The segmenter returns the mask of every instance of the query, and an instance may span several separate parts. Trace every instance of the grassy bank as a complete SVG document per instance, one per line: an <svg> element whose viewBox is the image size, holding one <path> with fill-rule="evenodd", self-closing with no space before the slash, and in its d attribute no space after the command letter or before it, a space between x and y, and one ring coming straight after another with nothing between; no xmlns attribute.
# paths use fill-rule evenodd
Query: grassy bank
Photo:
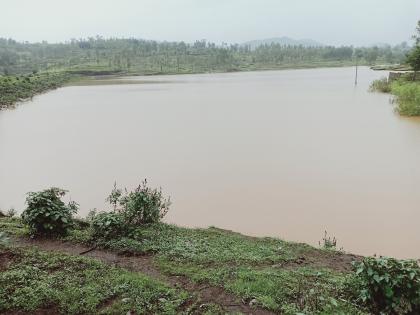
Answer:
<svg viewBox="0 0 420 315"><path fill-rule="evenodd" d="M254 238L215 228L203 229L188 229L160 223L150 225L134 230L129 237L117 237L105 240L94 239L88 227L80 224L75 228L70 230L68 235L61 238L54 250L59 251L61 244L82 244L110 250L122 257L150 257L152 265L160 273L167 276L185 277L190 282L219 288L238 297L240 303L276 313L289 314L301 313L306 314L367 314L368 310L352 291L351 287L355 285L351 262L361 258L331 250L317 249L307 245L287 242L271 238ZM143 292L138 288L127 287L120 283L126 277L141 280L134 280L152 285L143 301L148 305L155 302L149 297L150 291L158 291L157 296L161 297L164 286L142 276L123 273L123 277L113 269L84 259L43 253L34 250L32 245L28 250L9 249L9 255L15 255L17 250L19 259L12 261L3 273L4 279L12 279L0 285L0 300L9 301L3 305L4 310L24 310L26 294L31 294L34 301L30 303L32 309L41 309L53 304L61 313L67 313L70 300L74 310L95 310L110 298L113 286L121 285L126 289L116 293L111 306L118 309L125 305L121 300L126 296L131 297L127 292ZM2 218L0 222L0 228L10 235L21 238L27 238L29 234L27 229L19 219ZM167 313L180 312L180 307L183 297L182 293L168 290L166 302ZM89 277L81 288L70 294L72 288L81 283L78 279L87 273ZM56 291L50 300L44 298L42 291L38 287ZM224 313L216 298L211 307L213 313ZM60 283L71 283L70 287L64 292L58 293L61 289ZM48 270L54 270L54 278L47 281ZM89 298L77 301L82 292L86 292ZM34 281L19 282L19 278L28 277ZM19 290L14 290L14 284L19 283ZM34 265L42 270L31 271ZM147 309L136 308L141 314ZM60 267L50 261L59 261ZM42 240L35 244L42 247ZM155 309L163 309L158 303ZM193 313L205 313L196 309ZM69 270L65 275L61 269ZM106 282L106 289L102 288ZM71 296L66 298L67 292Z"/></svg>
<svg viewBox="0 0 420 315"><path fill-rule="evenodd" d="M418 314L409 310L418 305L420 273L416 262L400 262L390 259L365 258L338 251L333 248L315 248L308 245L289 242L273 238L255 238L216 228L200 229L189 229L161 223L145 225L132 230L129 236L115 236L105 239L95 237L89 224L78 220L65 236L50 238L39 237L31 240L29 228L23 224L20 218L0 218L0 231L5 232L11 238L7 245L0 246L0 312L13 314L29 312L39 314L48 309L61 314L125 314L129 311L133 314L242 314L379 314L381 309L383 314ZM384 284L386 289L388 280L391 300L395 298L395 309L386 307L385 298L380 296ZM370 287L377 296L375 302L368 300ZM406 290L407 284L411 290L418 290L409 294ZM372 279L369 286L364 282L365 278Z"/></svg>
<svg viewBox="0 0 420 315"><path fill-rule="evenodd" d="M181 310L188 296L184 291L170 288L159 281L138 273L131 272L104 264L94 259L67 255L59 253L41 251L34 248L20 248L4 246L0 246L0 313L17 311L23 314L91 314L95 313L106 314L125 314L129 311L135 311L139 313L175 313Z"/></svg>
<svg viewBox="0 0 420 315"><path fill-rule="evenodd" d="M19 102L31 98L36 95L61 86L69 80L70 76L64 72L46 72L34 74L11 76L0 76L0 109L10 107Z"/></svg>
<svg viewBox="0 0 420 315"><path fill-rule="evenodd" d="M18 219L14 210L0 216L0 308L0 312L19 314L29 311L41 314L47 308L63 314L74 313L96 314L101 313L123 314L128 308L131 314L149 313L222 314L418 314L420 310L420 268L417 261L357 256L337 250L336 240L325 235L319 248L272 238L251 237L213 227L206 229L184 228L160 222L171 205L170 197L165 197L160 189L150 188L146 180L131 191L114 187L107 199L112 208L107 212L91 211L86 219L75 219L78 206L73 200L66 204L61 200L67 191L55 187L27 194L26 208ZM89 256L97 261L85 260L79 256Z"/></svg>
<svg viewBox="0 0 420 315"><path fill-rule="evenodd" d="M407 116L420 116L420 81L412 81L412 74L403 76L397 80L390 81L385 78L379 80L375 80L371 85L371 90L386 93L392 93L395 97L396 110L400 115Z"/></svg>

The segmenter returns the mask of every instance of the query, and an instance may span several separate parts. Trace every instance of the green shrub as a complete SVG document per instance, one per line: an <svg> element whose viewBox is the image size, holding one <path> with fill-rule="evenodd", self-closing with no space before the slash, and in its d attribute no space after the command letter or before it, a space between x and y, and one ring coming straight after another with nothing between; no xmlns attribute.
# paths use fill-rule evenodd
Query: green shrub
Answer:
<svg viewBox="0 0 420 315"><path fill-rule="evenodd" d="M376 80L373 81L370 86L370 91L376 91L380 92L387 93L391 92L391 86L387 78L383 77L385 78L383 78Z"/></svg>
<svg viewBox="0 0 420 315"><path fill-rule="evenodd" d="M380 312L400 314L420 314L420 269L418 263L412 260L399 260L392 258L382 257L378 258L370 257L366 257L360 263L355 263L356 273L357 277L361 280L360 297L363 301L368 303L374 306L376 312Z"/></svg>
<svg viewBox="0 0 420 315"><path fill-rule="evenodd" d="M401 115L410 116L420 116L420 84L415 82L396 81L392 85L392 92L396 97L397 106L397 110Z"/></svg>
<svg viewBox="0 0 420 315"><path fill-rule="evenodd" d="M88 219L79 218L75 217L77 218L73 218L73 227L74 229L78 229L80 230L85 229L89 227L90 227L90 221L86 220Z"/></svg>
<svg viewBox="0 0 420 315"><path fill-rule="evenodd" d="M107 200L113 207L113 211L109 212L103 212L97 213L96 209L89 212L87 219L90 224L92 238L96 240L101 240L118 239L127 235L139 225L157 223L162 219L169 209L170 202L170 198L164 198L161 189L153 189L147 186L147 181L145 180L133 191L129 192L125 189L124 191L117 188L116 183Z"/></svg>
<svg viewBox="0 0 420 315"><path fill-rule="evenodd" d="M23 221L30 229L33 234L52 235L59 235L66 234L68 228L72 226L73 220L72 215L77 212L78 205L73 201L66 205L61 199L66 193L66 191L59 188L54 187L38 192L30 192L26 199L27 207L22 214Z"/></svg>
<svg viewBox="0 0 420 315"><path fill-rule="evenodd" d="M92 237L95 239L109 239L121 237L127 233L127 227L124 223L123 218L119 213L112 212L106 213L108 212L101 212L94 215L90 222Z"/></svg>
<svg viewBox="0 0 420 315"><path fill-rule="evenodd" d="M171 203L169 198L165 198L162 193L161 189L153 189L147 186L147 182L145 179L134 191L128 192L125 189L125 194L114 186L114 188L107 200L112 204L118 213L122 215L124 221L127 226L135 226L144 224L157 223L165 216L169 209Z"/></svg>

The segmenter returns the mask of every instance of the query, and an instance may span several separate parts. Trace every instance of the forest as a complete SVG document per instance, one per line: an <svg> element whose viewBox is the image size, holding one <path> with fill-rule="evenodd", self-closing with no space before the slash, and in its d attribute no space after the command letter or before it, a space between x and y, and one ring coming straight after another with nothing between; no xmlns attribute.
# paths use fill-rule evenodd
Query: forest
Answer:
<svg viewBox="0 0 420 315"><path fill-rule="evenodd" d="M7 75L25 74L48 70L64 70L81 75L118 73L149 74L220 72L308 67L350 65L356 62L367 65L380 64L397 64L402 62L410 48L404 41L401 45L392 46L386 45L356 48L352 46L335 47L331 46L312 47L296 46L285 46L278 44L262 45L253 49L249 45L229 44L218 45L202 40L191 44L183 42L162 42L130 38L129 39L105 38L98 36L96 38L76 39L63 43L51 43L43 42L39 43L19 42L12 39L0 38L0 74Z"/></svg>

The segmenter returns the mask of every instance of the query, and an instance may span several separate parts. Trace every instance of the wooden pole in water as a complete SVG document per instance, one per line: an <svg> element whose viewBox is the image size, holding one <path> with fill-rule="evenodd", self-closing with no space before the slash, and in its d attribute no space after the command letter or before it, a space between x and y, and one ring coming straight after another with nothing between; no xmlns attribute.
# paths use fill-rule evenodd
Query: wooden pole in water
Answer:
<svg viewBox="0 0 420 315"><path fill-rule="evenodd" d="M356 57L356 66L355 81L355 85L357 85L358 77L358 70L357 55Z"/></svg>

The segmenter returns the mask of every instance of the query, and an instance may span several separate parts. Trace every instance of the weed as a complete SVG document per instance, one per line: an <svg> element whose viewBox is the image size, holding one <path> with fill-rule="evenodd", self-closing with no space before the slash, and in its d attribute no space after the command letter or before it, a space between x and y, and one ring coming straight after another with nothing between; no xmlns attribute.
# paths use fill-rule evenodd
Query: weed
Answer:
<svg viewBox="0 0 420 315"><path fill-rule="evenodd" d="M319 241L319 246L327 250L337 250L337 239L334 237L328 236L328 234L326 230L324 233L324 238L323 236L322 241L323 242ZM342 248L338 249L341 251L344 249Z"/></svg>
<svg viewBox="0 0 420 315"><path fill-rule="evenodd" d="M371 84L369 90L373 92L375 91L377 92L390 93L391 91L391 85L387 78L383 78L376 80L374 80Z"/></svg>

